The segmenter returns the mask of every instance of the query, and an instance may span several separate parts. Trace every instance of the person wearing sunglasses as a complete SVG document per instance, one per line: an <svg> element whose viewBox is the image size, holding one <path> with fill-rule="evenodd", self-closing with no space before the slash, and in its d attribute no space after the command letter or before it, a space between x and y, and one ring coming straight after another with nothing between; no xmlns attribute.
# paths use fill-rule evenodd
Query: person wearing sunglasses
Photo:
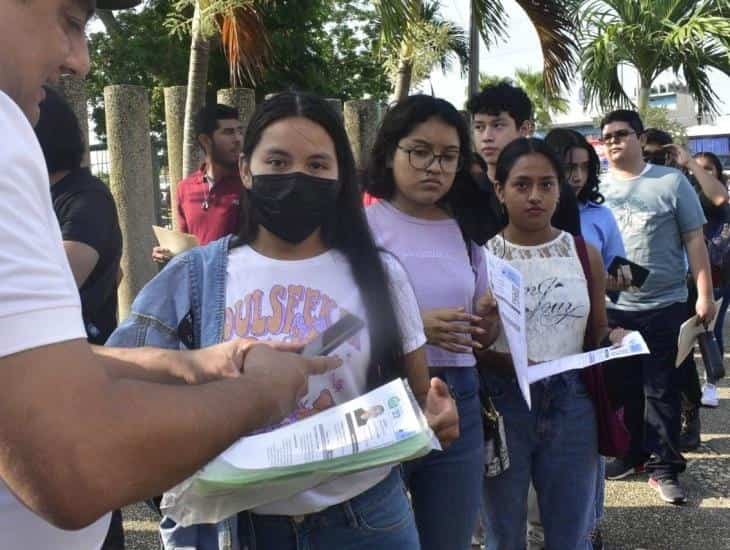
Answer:
<svg viewBox="0 0 730 550"><path fill-rule="evenodd" d="M727 212L728 192L724 184L711 173L703 169L695 158L682 146L674 143L673 137L666 131L655 128L650 128L645 131L643 150L644 159L648 163L675 168L683 172L692 184L699 199L707 222L704 228L705 237L709 235L713 229L725 222L728 216ZM702 391L695 361L691 352L680 367L682 382L682 419L680 437L680 450L684 452L698 449L700 442L701 424L699 410L701 405ZM687 280L688 294L687 308L689 317L694 315L697 292L695 281L689 276ZM714 279L713 286L718 287L718 281Z"/></svg>
<svg viewBox="0 0 730 550"><path fill-rule="evenodd" d="M617 110L608 114L601 122L602 137L609 163L609 170L601 186L607 206L612 209L622 235L628 259L646 267L651 272L641 289L621 293L616 304L607 304L610 325L640 331L652 352L607 369L607 375L616 379L624 405L626 425L631 435L631 446L628 455L607 464L607 479L619 479L647 469L650 474L649 483L666 503L681 504L687 500L677 476L685 469L686 463L679 451L681 401L680 396L680 371L674 368L679 327L687 318L686 256L699 293L695 310L701 322L710 322L715 312L710 267L703 234L705 218L697 196L687 178L678 170L646 163L643 156L644 128L639 114L629 110Z"/></svg>

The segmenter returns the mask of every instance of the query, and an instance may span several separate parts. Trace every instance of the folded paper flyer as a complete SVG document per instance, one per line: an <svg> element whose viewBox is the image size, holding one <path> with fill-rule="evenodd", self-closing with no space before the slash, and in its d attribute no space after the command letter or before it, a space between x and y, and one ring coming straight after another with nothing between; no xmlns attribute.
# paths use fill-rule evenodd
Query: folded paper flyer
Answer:
<svg viewBox="0 0 730 550"><path fill-rule="evenodd" d="M193 476L165 494L161 506L163 512L182 525L217 522L236 513L289 497L339 476L416 458L440 447L407 383L400 378L357 398L299 421L268 432L242 438Z"/></svg>
<svg viewBox="0 0 730 550"><path fill-rule="evenodd" d="M160 226L152 225L153 231L161 248L169 249L173 256L177 255L190 249L199 246L199 240L193 235L172 230Z"/></svg>

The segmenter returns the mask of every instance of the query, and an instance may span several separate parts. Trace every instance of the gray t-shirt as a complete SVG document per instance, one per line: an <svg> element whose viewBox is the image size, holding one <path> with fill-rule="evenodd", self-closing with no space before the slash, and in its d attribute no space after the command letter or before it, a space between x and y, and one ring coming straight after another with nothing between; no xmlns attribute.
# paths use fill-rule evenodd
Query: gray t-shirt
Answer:
<svg viewBox="0 0 730 550"><path fill-rule="evenodd" d="M610 173L606 174L600 189L606 200L604 204L612 210L620 229L628 258L650 270L650 275L640 290L635 292L621 292L617 303L607 305L613 308L632 311L642 311L656 309L687 300L686 277L687 266L682 235L701 228L706 221L699 200L691 185L683 174L676 169L651 165L638 177L627 180L617 179Z"/></svg>

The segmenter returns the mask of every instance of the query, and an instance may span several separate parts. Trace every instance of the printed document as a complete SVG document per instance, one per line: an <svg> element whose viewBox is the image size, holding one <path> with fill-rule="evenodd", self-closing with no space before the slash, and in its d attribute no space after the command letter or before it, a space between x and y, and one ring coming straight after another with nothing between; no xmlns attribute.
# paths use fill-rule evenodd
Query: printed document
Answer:
<svg viewBox="0 0 730 550"><path fill-rule="evenodd" d="M345 403L272 431L242 438L192 477L164 494L161 506L164 513L183 525L217 522L241 511L286 498L338 476L414 459L440 447L406 381L398 379Z"/></svg>
<svg viewBox="0 0 730 550"><path fill-rule="evenodd" d="M647 344L639 332L629 332L622 340L620 345L601 348L588 352L577 354L554 360L531 365L528 370L529 382L533 383L544 378L570 370L579 369L615 359L637 355L650 353Z"/></svg>
<svg viewBox="0 0 730 550"><path fill-rule="evenodd" d="M493 294L497 302L503 331L509 347L518 384L529 409L531 404L529 385L527 346L525 323L525 298L522 274L507 262L486 250L486 254L489 283Z"/></svg>

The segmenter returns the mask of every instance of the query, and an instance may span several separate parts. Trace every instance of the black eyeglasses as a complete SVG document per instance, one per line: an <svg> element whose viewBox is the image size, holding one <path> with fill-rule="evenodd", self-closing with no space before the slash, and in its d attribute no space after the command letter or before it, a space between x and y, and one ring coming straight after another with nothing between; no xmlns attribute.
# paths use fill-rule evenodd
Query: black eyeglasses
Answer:
<svg viewBox="0 0 730 550"><path fill-rule="evenodd" d="M600 137L599 140L601 143L605 143L615 141L622 141L632 134L638 135L636 131L626 129L622 129L614 132L605 134Z"/></svg>
<svg viewBox="0 0 730 550"><path fill-rule="evenodd" d="M463 166L463 160L460 154L456 152L446 153L437 156L432 150L420 147L408 149L398 145L397 148L408 154L409 159L409 163L414 169L421 170L426 170L437 160L442 171L445 173L453 174L459 171Z"/></svg>

